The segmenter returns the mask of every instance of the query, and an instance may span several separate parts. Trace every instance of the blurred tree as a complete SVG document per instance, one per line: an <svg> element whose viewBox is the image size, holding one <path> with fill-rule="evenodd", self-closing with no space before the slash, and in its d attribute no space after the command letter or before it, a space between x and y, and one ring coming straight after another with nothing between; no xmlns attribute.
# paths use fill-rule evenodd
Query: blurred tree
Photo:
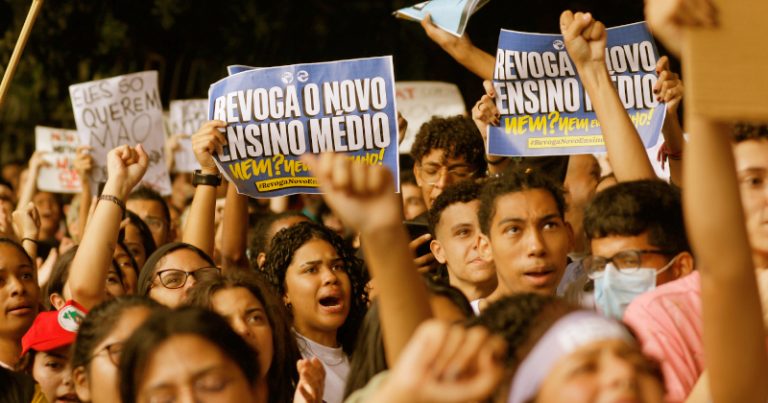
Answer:
<svg viewBox="0 0 768 403"><path fill-rule="evenodd" d="M265 66L384 55L394 55L396 77L400 80L438 80L456 83L462 91L467 104L471 105L481 94L480 80L457 64L426 37L418 24L396 19L391 15L394 10L418 2L399 0L342 1L338 0L223 1L199 0L73 0L63 1L47 0L31 35L0 116L0 161L25 158L34 148L34 125L74 127L68 88L70 84L148 69L158 69L164 106L172 99L207 96L208 86L226 74L225 67L230 64ZM642 2L635 0L600 0L532 2L493 0L471 19L468 30L475 44L490 52L495 48L499 28L543 32L557 32L560 11L567 8L592 11L610 26L642 20ZM9 59L30 5L30 0L0 0L0 74Z"/></svg>

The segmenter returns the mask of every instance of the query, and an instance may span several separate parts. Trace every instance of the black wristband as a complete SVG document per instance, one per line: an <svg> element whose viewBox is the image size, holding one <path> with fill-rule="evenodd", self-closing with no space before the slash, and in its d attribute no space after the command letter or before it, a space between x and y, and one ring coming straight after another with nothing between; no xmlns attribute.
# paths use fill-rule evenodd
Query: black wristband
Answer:
<svg viewBox="0 0 768 403"><path fill-rule="evenodd" d="M222 182L222 174L202 174L202 170L195 170L193 176L192 185L196 187L199 185L204 185L218 187Z"/></svg>

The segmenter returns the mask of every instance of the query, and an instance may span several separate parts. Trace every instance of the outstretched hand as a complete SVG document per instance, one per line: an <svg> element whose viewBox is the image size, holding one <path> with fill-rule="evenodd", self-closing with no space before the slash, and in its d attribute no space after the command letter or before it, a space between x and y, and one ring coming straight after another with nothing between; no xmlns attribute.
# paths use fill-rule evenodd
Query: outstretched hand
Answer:
<svg viewBox="0 0 768 403"><path fill-rule="evenodd" d="M213 155L216 152L221 153L224 146L227 142L225 137L218 129L226 127L226 123L218 120L212 120L203 124L197 132L191 138L193 151L197 160L201 166L201 170L203 174L214 174L218 173L218 169L214 162Z"/></svg>
<svg viewBox="0 0 768 403"><path fill-rule="evenodd" d="M35 240L39 239L39 231L41 222L39 213L33 202L29 202L26 206L20 206L12 214L13 223L18 239L29 238Z"/></svg>
<svg viewBox="0 0 768 403"><path fill-rule="evenodd" d="M595 20L590 13L584 13L580 12L574 13L569 10L565 10L561 15L560 20L560 26L568 53L571 58L576 65L577 69L590 63L599 64L604 67L605 63L605 52L607 37L605 26L600 22Z"/></svg>
<svg viewBox="0 0 768 403"><path fill-rule="evenodd" d="M460 38L438 27L432 22L430 14L427 14L424 19L420 22L425 32L430 39L437 44L447 52L451 53L464 46L470 47L471 43L465 32Z"/></svg>
<svg viewBox="0 0 768 403"><path fill-rule="evenodd" d="M299 381L296 387L293 403L322 403L323 399L325 382L325 370L322 364L318 358L314 357L310 359L300 359L297 363L297 370L299 374Z"/></svg>
<svg viewBox="0 0 768 403"><path fill-rule="evenodd" d="M683 96L684 90L683 84L678 74L674 73L670 70L669 59L667 56L663 56L657 61L656 71L658 75L658 80L653 89L657 101L666 103L666 110L668 114L676 113Z"/></svg>
<svg viewBox="0 0 768 403"><path fill-rule="evenodd" d="M472 109L472 117L475 124L480 132L484 142L487 147L487 130L489 125L498 126L500 122L500 114L495 102L495 91L491 80L484 80L483 85L485 93L475 105Z"/></svg>
<svg viewBox="0 0 768 403"><path fill-rule="evenodd" d="M105 194L111 194L106 192L108 188L110 192L115 192L118 198L124 199L136 185L140 182L147 170L149 163L148 155L141 144L135 147L131 147L127 145L120 146L110 151L107 156L107 164L108 176L107 185L105 185Z"/></svg>
<svg viewBox="0 0 768 403"><path fill-rule="evenodd" d="M685 26L710 28L717 25L717 11L712 0L645 0L645 15L646 21L653 35L661 41L668 50L678 57L681 56L684 31Z"/></svg>
<svg viewBox="0 0 768 403"><path fill-rule="evenodd" d="M316 178L325 200L346 226L363 233L400 223L402 206L398 196L394 191L394 182L392 174L386 167L355 162L347 155L343 154L326 153L319 156L306 154L301 158L302 162L308 166Z"/></svg>
<svg viewBox="0 0 768 403"><path fill-rule="evenodd" d="M490 397L502 379L504 368L501 358L507 349L504 340L481 327L465 328L460 325L452 325L436 320L429 320L420 326L408 344L391 372L390 377L378 396L380 401L389 400L399 400L395 396L405 396L409 402L456 402L481 401ZM393 396L386 396L391 391Z"/></svg>

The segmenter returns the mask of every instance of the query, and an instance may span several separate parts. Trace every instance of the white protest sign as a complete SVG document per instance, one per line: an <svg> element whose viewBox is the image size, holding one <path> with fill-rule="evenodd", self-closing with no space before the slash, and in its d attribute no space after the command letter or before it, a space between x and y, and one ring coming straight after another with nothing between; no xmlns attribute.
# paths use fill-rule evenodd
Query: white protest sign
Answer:
<svg viewBox="0 0 768 403"><path fill-rule="evenodd" d="M170 102L170 128L172 136L180 135L179 142L179 148L174 154L174 172L193 172L201 168L196 159L192 148L191 137L201 126L204 123L208 121L207 117L208 111L208 99L191 99L189 100L176 100Z"/></svg>
<svg viewBox="0 0 768 403"><path fill-rule="evenodd" d="M57 193L78 193L81 189L80 179L74 168L73 164L78 144L78 131L48 127L35 126L36 150L45 152L44 160L49 164L40 168L37 179L37 188L42 191Z"/></svg>
<svg viewBox="0 0 768 403"><path fill-rule="evenodd" d="M398 111L408 123L407 131L404 139L400 146L400 153L409 153L416 134L422 125L435 116L445 117L466 114L466 108L460 92L457 86L450 83L431 81L402 81L396 83L396 95Z"/></svg>
<svg viewBox="0 0 768 403"><path fill-rule="evenodd" d="M164 142L163 113L158 87L158 76L156 71L146 71L73 85L69 87L80 143L93 146L94 167L91 177L94 183L105 182L107 177L106 156L109 151L118 146L142 144L149 156L149 167L141 183L165 195L171 194L170 181L164 159Z"/></svg>

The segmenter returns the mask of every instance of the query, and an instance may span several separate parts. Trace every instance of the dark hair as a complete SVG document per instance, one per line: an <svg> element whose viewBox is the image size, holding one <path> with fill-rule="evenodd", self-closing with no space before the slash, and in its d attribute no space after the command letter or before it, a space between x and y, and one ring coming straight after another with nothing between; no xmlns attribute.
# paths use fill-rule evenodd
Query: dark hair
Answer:
<svg viewBox="0 0 768 403"><path fill-rule="evenodd" d="M344 400L357 390L363 387L377 374L388 369L386 358L385 348L383 342L379 312L379 305L377 300L373 300L369 308L362 321L356 342L355 349L355 353L350 360L350 370L346 382L344 392Z"/></svg>
<svg viewBox="0 0 768 403"><path fill-rule="evenodd" d="M164 343L178 335L190 335L197 336L216 346L225 356L236 364L250 384L254 385L259 375L257 354L228 324L225 319L213 312L196 307L183 307L175 310L162 310L154 312L133 334L125 343L120 362L120 392L122 403L132 403L136 401L137 390L153 352Z"/></svg>
<svg viewBox="0 0 768 403"><path fill-rule="evenodd" d="M508 344L505 361L508 368L514 369L521 363L528 351L522 351L527 347L532 347L548 328L564 315L577 309L554 296L544 296L533 293L523 293L504 297L492 303L476 317L469 320L469 326L479 325L484 326L492 332L503 337ZM544 315L549 312L552 315Z"/></svg>
<svg viewBox="0 0 768 403"><path fill-rule="evenodd" d="M50 301L50 296L55 293L61 295L63 295L64 288L69 276L70 267L78 249L78 245L75 245L58 257L51 271L50 277L43 290L43 304L47 310L54 309Z"/></svg>
<svg viewBox="0 0 768 403"><path fill-rule="evenodd" d="M388 369L382 335L378 300L373 300L362 322L355 349L355 354L351 357L349 374L346 384L344 394L345 399L354 392L363 387L377 374ZM461 291L454 287L435 283L425 277L425 282L430 296L438 296L447 298L452 302L464 313L467 319L475 315L469 302Z"/></svg>
<svg viewBox="0 0 768 403"><path fill-rule="evenodd" d="M364 270L362 261L355 256L355 252L350 248L338 234L319 224L306 222L294 225L278 232L272 241L270 251L266 259L264 270L265 274L278 296L285 295L285 280L286 272L293 259L295 252L310 240L318 239L328 242L336 251L343 262L351 284L351 307L349 314L344 323L338 331L338 338L344 350L348 355L352 354L360 323L365 314L368 298L365 286L368 280L367 272Z"/></svg>
<svg viewBox="0 0 768 403"><path fill-rule="evenodd" d="M433 296L437 296L446 298L456 305L466 318L474 317L474 311L469 300L467 298L459 289L448 284L433 281L432 279L425 277L428 292Z"/></svg>
<svg viewBox="0 0 768 403"><path fill-rule="evenodd" d="M471 118L461 115L449 117L435 117L423 124L417 133L411 149L411 155L416 163L420 163L424 157L434 150L444 150L446 158L464 158L476 173L475 177L482 176L486 168L484 143L481 135Z"/></svg>
<svg viewBox="0 0 768 403"><path fill-rule="evenodd" d="M418 186L417 183L415 176L412 169L401 169L400 174L400 182L401 186L403 185L410 184L414 186Z"/></svg>
<svg viewBox="0 0 768 403"><path fill-rule="evenodd" d="M301 357L288 320L288 314L285 307L273 293L268 284L255 273L237 271L227 273L219 279L205 281L195 284L187 298L186 304L213 310L212 299L217 292L226 289L243 288L249 291L263 306L272 331L273 357L267 375L267 383L269 387L269 403L293 402L294 387L299 381L296 363Z"/></svg>
<svg viewBox="0 0 768 403"><path fill-rule="evenodd" d="M32 259L20 243L10 238L4 237L0 237L0 243L9 245L17 249L28 261L33 267L37 267L36 266Z"/></svg>
<svg viewBox="0 0 768 403"><path fill-rule="evenodd" d="M481 230L484 234L489 235L492 220L497 211L496 204L498 198L507 194L539 189L550 193L556 204L560 217L564 218L566 209L566 205L562 188L554 182L551 178L536 171L526 171L515 170L507 172L503 175L488 179L481 190L480 197L481 204L478 213L478 217Z"/></svg>
<svg viewBox="0 0 768 403"><path fill-rule="evenodd" d="M95 348L112 332L115 326L122 316L124 312L132 308L141 307L147 308L153 310L159 310L166 309L158 303L148 298L134 295L130 296L124 296L103 302L92 309L87 315L79 327L75 342L73 346L71 361L73 369L79 367L88 367Z"/></svg>
<svg viewBox="0 0 768 403"><path fill-rule="evenodd" d="M254 236L251 241L250 249L252 250L252 255L254 258L260 253L269 253L271 241L268 237L270 230L274 223L286 218L297 217L301 217L306 218L309 222L309 218L305 215L298 211L286 211L278 214L270 214L260 218L260 220L256 223Z"/></svg>
<svg viewBox="0 0 768 403"><path fill-rule="evenodd" d="M4 178L0 177L0 186L4 186L9 188L13 193L15 190L12 184Z"/></svg>
<svg viewBox="0 0 768 403"><path fill-rule="evenodd" d="M179 242L171 242L161 246L151 255L147 259L139 274L137 282L137 294L144 296L149 294L151 284L154 277L156 268L167 255L177 250L183 249L187 249L196 253L214 268L216 265L212 258L203 251L195 246L187 243Z"/></svg>
<svg viewBox="0 0 768 403"><path fill-rule="evenodd" d="M157 246L152 235L152 233L148 225L134 212L126 210L127 216L129 223L136 226L140 234L142 240L142 244L145 250L145 256L150 256L156 250ZM124 240L126 230L121 228L120 233Z"/></svg>
<svg viewBox="0 0 768 403"><path fill-rule="evenodd" d="M755 125L744 123L739 123L734 126L733 131L733 139L735 143L751 140L768 140L768 125L763 124L761 125Z"/></svg>
<svg viewBox="0 0 768 403"><path fill-rule="evenodd" d="M51 305L50 296L55 293L63 296L63 292L70 273L71 265L80 245L74 245L64 253L58 257L51 271L51 274L42 293L44 297L43 304L48 311L56 308ZM124 277L122 270L114 259L111 259L111 263L122 284Z"/></svg>
<svg viewBox="0 0 768 403"><path fill-rule="evenodd" d="M156 191L150 188L145 186L141 186L129 194L126 200L151 200L157 202L161 204L162 213L168 227L170 230L170 226L171 220L170 211L167 203L165 199Z"/></svg>
<svg viewBox="0 0 768 403"><path fill-rule="evenodd" d="M684 224L680 192L669 184L660 180L641 180L643 181L623 182L599 192L584 211L584 229L589 240L611 236L635 236L648 232L648 241L651 245L677 253L690 250Z"/></svg>
<svg viewBox="0 0 768 403"><path fill-rule="evenodd" d="M452 205L458 203L468 203L475 200L478 200L482 186L472 181L465 181L454 184L448 187L436 198L428 212L429 233L436 234L436 228L440 221L443 211Z"/></svg>
<svg viewBox="0 0 768 403"><path fill-rule="evenodd" d="M117 244L126 254L127 255L132 266L138 277L138 273L140 269L134 255L131 251L127 246L124 241L119 239Z"/></svg>

